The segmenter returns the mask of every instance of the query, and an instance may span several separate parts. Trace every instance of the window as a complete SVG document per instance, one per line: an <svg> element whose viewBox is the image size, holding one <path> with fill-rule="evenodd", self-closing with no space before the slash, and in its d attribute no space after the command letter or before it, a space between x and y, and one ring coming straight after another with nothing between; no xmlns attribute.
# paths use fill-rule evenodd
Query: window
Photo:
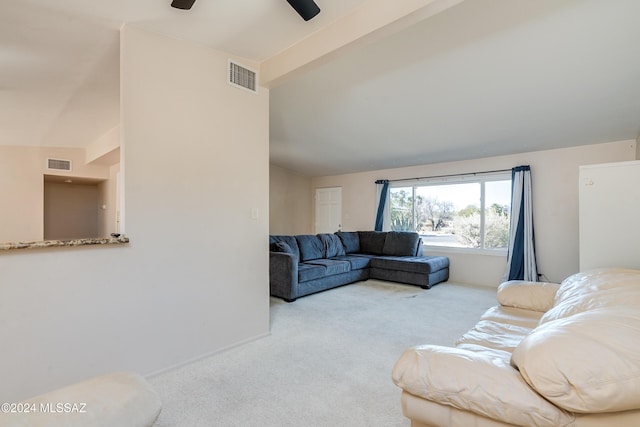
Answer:
<svg viewBox="0 0 640 427"><path fill-rule="evenodd" d="M496 174L450 177L417 181L414 185L404 185L399 182L390 188L390 203L391 231L415 231L420 234L425 245L444 247L497 250L507 249L509 236L511 185L511 176L509 172Z"/></svg>

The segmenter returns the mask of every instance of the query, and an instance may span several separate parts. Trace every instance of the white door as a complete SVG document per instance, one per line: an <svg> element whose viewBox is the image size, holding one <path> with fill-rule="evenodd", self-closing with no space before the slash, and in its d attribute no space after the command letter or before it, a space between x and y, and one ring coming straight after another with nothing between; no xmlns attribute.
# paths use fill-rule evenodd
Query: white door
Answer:
<svg viewBox="0 0 640 427"><path fill-rule="evenodd" d="M342 199L342 190L340 186L333 188L324 188L316 189L315 202L315 233L333 233L342 229L341 222L341 215L342 209L341 205Z"/></svg>

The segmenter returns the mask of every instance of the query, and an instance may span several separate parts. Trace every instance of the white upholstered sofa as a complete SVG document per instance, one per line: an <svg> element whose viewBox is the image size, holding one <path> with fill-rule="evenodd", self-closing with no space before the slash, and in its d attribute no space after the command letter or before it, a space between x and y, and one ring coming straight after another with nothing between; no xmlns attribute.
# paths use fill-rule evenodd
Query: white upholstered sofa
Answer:
<svg viewBox="0 0 640 427"><path fill-rule="evenodd" d="M640 426L640 270L601 269L576 274L564 280L562 284L516 281L504 282L498 289L498 305L488 310L473 329L464 334L453 347L423 345L405 351L396 363L392 374L393 380L402 390L401 402L404 415L411 419L413 426L577 426Z"/></svg>

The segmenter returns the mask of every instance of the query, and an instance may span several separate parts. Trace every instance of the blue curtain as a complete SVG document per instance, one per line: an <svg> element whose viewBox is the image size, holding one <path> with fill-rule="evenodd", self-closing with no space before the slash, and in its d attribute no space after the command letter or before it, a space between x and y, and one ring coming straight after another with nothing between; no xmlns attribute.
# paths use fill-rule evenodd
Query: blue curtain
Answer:
<svg viewBox="0 0 640 427"><path fill-rule="evenodd" d="M535 253L534 232L533 220L531 175L530 166L519 166L512 169L512 193L511 216L509 247L506 280L518 280L537 281L538 277Z"/></svg>
<svg viewBox="0 0 640 427"><path fill-rule="evenodd" d="M379 191L379 197L376 216L374 231L383 231L383 227L385 207L386 203L388 199L389 189L389 180L377 180L376 182L377 188L378 193Z"/></svg>

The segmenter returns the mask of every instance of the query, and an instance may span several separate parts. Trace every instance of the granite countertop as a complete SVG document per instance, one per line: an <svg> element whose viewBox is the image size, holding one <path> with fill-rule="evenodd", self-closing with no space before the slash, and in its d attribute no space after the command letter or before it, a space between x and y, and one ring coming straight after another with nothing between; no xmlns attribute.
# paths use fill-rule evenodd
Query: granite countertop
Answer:
<svg viewBox="0 0 640 427"><path fill-rule="evenodd" d="M6 250L25 249L56 247L84 246L89 245L103 245L122 244L129 243L129 238L124 236L120 236L118 237L96 238L68 239L70 240L50 240L26 242L16 242L0 243L0 251Z"/></svg>

